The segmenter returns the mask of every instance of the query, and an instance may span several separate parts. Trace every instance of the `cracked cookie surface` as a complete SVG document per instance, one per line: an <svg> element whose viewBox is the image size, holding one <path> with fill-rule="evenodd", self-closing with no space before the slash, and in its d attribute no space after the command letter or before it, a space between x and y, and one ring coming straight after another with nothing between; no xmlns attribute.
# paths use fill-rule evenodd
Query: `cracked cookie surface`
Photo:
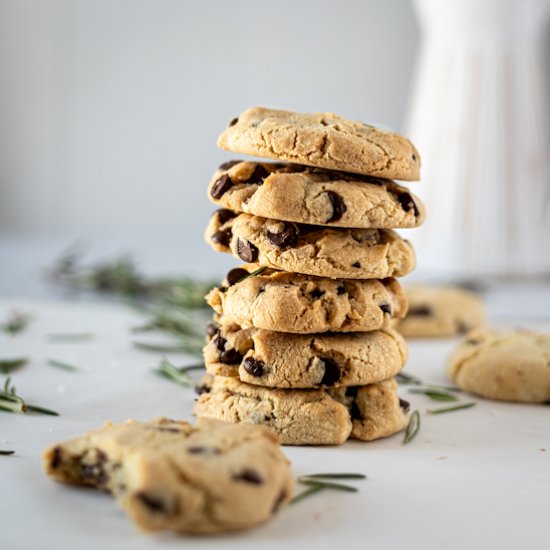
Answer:
<svg viewBox="0 0 550 550"><path fill-rule="evenodd" d="M395 321L392 325L407 338L434 337L449 337L467 333L469 330L485 325L485 305L477 295L457 287L422 286L406 286L405 291L410 305L406 317Z"/></svg>
<svg viewBox="0 0 550 550"><path fill-rule="evenodd" d="M248 264L229 272L221 287L215 287L206 297L209 305L227 321L236 323L245 328L252 327L281 332L308 334L332 331L341 332L370 331L388 327L392 319L403 317L408 309L405 293L396 279L346 280L331 279L267 269L260 273L241 280L246 274L258 270L258 264Z"/></svg>
<svg viewBox="0 0 550 550"><path fill-rule="evenodd" d="M389 436L402 430L407 424L408 404L398 398L396 381L388 380L374 385L327 390L296 390L270 389L246 384L236 379L220 377L209 377L205 384L206 391L200 395L195 405L195 412L200 417L210 417L236 423L261 424L277 433L283 445L338 445L344 443L349 437L369 441Z"/></svg>
<svg viewBox="0 0 550 550"><path fill-rule="evenodd" d="M460 387L470 392L490 399L530 403L550 403L550 334L523 330L499 330L477 329L469 333L464 341L456 347L448 362L448 375Z"/></svg>
<svg viewBox="0 0 550 550"><path fill-rule="evenodd" d="M236 377L249 384L267 387L286 388L310 388L366 385L392 378L402 370L407 360L407 346L399 333L390 329L358 333L326 333L310 335L290 334L254 328L243 329L237 325L223 323L212 332L204 349L205 367L210 374L223 376Z"/></svg>
<svg viewBox="0 0 550 550"><path fill-rule="evenodd" d="M329 171L298 165L231 161L221 165L211 180L208 193L211 201L218 205L236 212L246 213L266 218L308 224L352 228L410 228L419 226L425 219L425 210L422 202L407 189L389 180Z"/></svg>
<svg viewBox="0 0 550 550"><path fill-rule="evenodd" d="M237 214L225 208L214 213L206 229L205 238L215 251L230 253L246 262L291 272L334 278L368 279L404 276L415 268L415 257L412 245L390 229L355 229L333 228L299 224L258 217L247 214Z"/></svg>
<svg viewBox="0 0 550 550"><path fill-rule="evenodd" d="M420 176L420 156L412 143L406 138L396 133L384 131L364 123L347 119L332 113L299 113L255 107L244 112L237 118L233 119L217 141L220 148L234 152L333 170L404 180L418 180Z"/></svg>
<svg viewBox="0 0 550 550"><path fill-rule="evenodd" d="M293 483L289 463L280 449L277 437L267 429L245 425L231 425L213 420L202 419L193 426L185 422L166 419L160 419L144 423L131 420L122 424L107 423L103 428L51 447L44 454L44 463L47 473L58 481L100 488L111 493L142 530L155 531L166 529L189 533L205 533L244 529L267 520L292 497Z"/></svg>

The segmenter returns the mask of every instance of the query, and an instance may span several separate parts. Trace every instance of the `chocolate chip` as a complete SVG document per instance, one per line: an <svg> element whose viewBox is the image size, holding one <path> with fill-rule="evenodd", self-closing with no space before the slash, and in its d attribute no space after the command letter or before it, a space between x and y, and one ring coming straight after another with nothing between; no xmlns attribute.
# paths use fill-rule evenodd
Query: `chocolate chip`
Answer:
<svg viewBox="0 0 550 550"><path fill-rule="evenodd" d="M218 334L214 339L213 341L219 351L224 351L225 349L225 345L227 341L219 332Z"/></svg>
<svg viewBox="0 0 550 550"><path fill-rule="evenodd" d="M231 210L227 209L219 209L215 212L218 218L219 223L222 225L224 224L231 219L236 218L237 214Z"/></svg>
<svg viewBox="0 0 550 550"><path fill-rule="evenodd" d="M337 295L341 295L345 294L345 287L343 286L338 286L336 290L337 291Z"/></svg>
<svg viewBox="0 0 550 550"><path fill-rule="evenodd" d="M274 502L273 506L272 507L272 513L276 513L280 507L280 506L284 501L287 497L287 493L285 488L284 487Z"/></svg>
<svg viewBox="0 0 550 550"><path fill-rule="evenodd" d="M320 289L316 289L309 293L310 298L316 299L320 298L325 295L325 291Z"/></svg>
<svg viewBox="0 0 550 550"><path fill-rule="evenodd" d="M412 157L413 161L416 161L417 158L415 154L413 152Z"/></svg>
<svg viewBox="0 0 550 550"><path fill-rule="evenodd" d="M247 179L245 183L250 184L262 184L265 179L269 176L269 172L260 164L258 164L249 178Z"/></svg>
<svg viewBox="0 0 550 550"><path fill-rule="evenodd" d="M216 181L211 190L211 196L215 199L219 199L232 187L233 183L231 179L228 174L224 174Z"/></svg>
<svg viewBox="0 0 550 550"><path fill-rule="evenodd" d="M141 491L135 494L135 498L136 498L151 511L161 513L166 513L167 510L162 500L153 497Z"/></svg>
<svg viewBox="0 0 550 550"><path fill-rule="evenodd" d="M357 268L361 268L361 265L359 261L352 263L352 267Z"/></svg>
<svg viewBox="0 0 550 550"><path fill-rule="evenodd" d="M348 397L353 397L357 396L359 388L359 386L350 386L346 388L345 395Z"/></svg>
<svg viewBox="0 0 550 550"><path fill-rule="evenodd" d="M234 166L242 162L241 160L233 160L229 161L222 163L219 167L220 170L228 170L232 168Z"/></svg>
<svg viewBox="0 0 550 550"><path fill-rule="evenodd" d="M221 363L230 365L237 364L241 362L243 357L241 353L239 353L235 348L230 348L230 349L222 351L220 354L219 360Z"/></svg>
<svg viewBox="0 0 550 550"><path fill-rule="evenodd" d="M211 235L211 240L215 243L225 247L229 247L232 237L232 232L231 228L226 228L228 229L218 231Z"/></svg>
<svg viewBox="0 0 550 550"><path fill-rule="evenodd" d="M101 486L106 484L109 479L109 477L106 472L104 466L107 461L107 455L102 451L98 449L92 449L85 454L89 453L94 460L91 462L80 462L80 472L82 479L86 482L91 482L96 483Z"/></svg>
<svg viewBox="0 0 550 550"><path fill-rule="evenodd" d="M359 406L356 401L353 401L350 408L350 413L352 420L358 420L362 421L364 418Z"/></svg>
<svg viewBox="0 0 550 550"><path fill-rule="evenodd" d="M62 461L62 451L60 447L55 447L53 451L53 455L50 464L51 469L55 469L59 467Z"/></svg>
<svg viewBox="0 0 550 550"><path fill-rule="evenodd" d="M244 239L238 239L237 244L237 248L238 256L244 261L249 263L257 261L258 256L258 249L256 246Z"/></svg>
<svg viewBox="0 0 550 550"><path fill-rule="evenodd" d="M399 398L399 404L400 406L406 414L410 409L410 403L407 401L403 399Z"/></svg>
<svg viewBox="0 0 550 550"><path fill-rule="evenodd" d="M329 358L319 358L323 362L324 368L324 373L322 378L320 384L326 386L331 386L340 380L341 375L341 371L339 365L333 360Z"/></svg>
<svg viewBox="0 0 550 550"><path fill-rule="evenodd" d="M201 384L194 387L196 394L200 396L201 395L205 393L209 393L211 391L211 387L209 385L205 384Z"/></svg>
<svg viewBox="0 0 550 550"><path fill-rule="evenodd" d="M244 362L244 370L250 375L255 377L259 377L263 376L264 372L265 364L263 361L255 359L251 357L247 357Z"/></svg>
<svg viewBox="0 0 550 550"><path fill-rule="evenodd" d="M326 223L334 222L340 220L343 215L347 209L345 204L341 196L336 193L332 191L326 191L327 194L332 206L332 213L328 220L326 220Z"/></svg>
<svg viewBox="0 0 550 550"><path fill-rule="evenodd" d="M391 315L392 311L391 305L389 304L383 304L379 305L379 307L382 311L383 313L387 313Z"/></svg>
<svg viewBox="0 0 550 550"><path fill-rule="evenodd" d="M419 215L418 207L409 192L404 192L397 195L397 199L399 202L402 208L406 211L414 210L414 215L417 216Z"/></svg>
<svg viewBox="0 0 550 550"><path fill-rule="evenodd" d="M434 313L431 307L427 305L419 305L417 306L411 307L408 312L407 316L412 316L425 317L430 316Z"/></svg>
<svg viewBox="0 0 550 550"><path fill-rule="evenodd" d="M226 279L230 287L231 286L235 284L244 277L248 275L249 273L248 271L242 268L235 268L231 270L230 270L226 276Z"/></svg>
<svg viewBox="0 0 550 550"><path fill-rule="evenodd" d="M269 231L267 232L267 236L270 242L276 246L282 248L286 248L294 245L298 238L298 231L297 227L293 224L289 223L284 223L282 231L276 233Z"/></svg>
<svg viewBox="0 0 550 550"><path fill-rule="evenodd" d="M230 127L231 127L238 123L238 117L234 118L230 121L229 126Z"/></svg>
<svg viewBox="0 0 550 550"><path fill-rule="evenodd" d="M259 474L256 471L249 468L246 468L237 474L233 475L233 479L239 481L244 481L253 484L262 484L263 480Z"/></svg>
<svg viewBox="0 0 550 550"><path fill-rule="evenodd" d="M219 327L213 322L208 322L205 329L206 335L210 338L212 338L218 335L219 331Z"/></svg>

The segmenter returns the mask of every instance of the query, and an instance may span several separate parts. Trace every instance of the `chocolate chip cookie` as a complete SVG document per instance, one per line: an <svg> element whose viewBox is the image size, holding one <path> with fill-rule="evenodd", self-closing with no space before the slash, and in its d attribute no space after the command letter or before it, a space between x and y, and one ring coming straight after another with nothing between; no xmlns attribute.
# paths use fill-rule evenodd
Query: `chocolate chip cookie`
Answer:
<svg viewBox="0 0 550 550"><path fill-rule="evenodd" d="M211 331L210 339L204 349L205 366L208 372L214 375L239 377L241 381L260 386L283 388L301 388L355 386L375 383L393 377L401 371L407 359L407 349L403 338L396 332L390 329L358 333L328 333L311 335L291 334L252 328L244 329L234 324L220 324L215 332Z"/></svg>
<svg viewBox="0 0 550 550"><path fill-rule="evenodd" d="M410 228L419 226L425 218L425 210L422 202L405 188L389 180L329 171L298 165L233 161L222 165L214 175L209 186L209 197L215 204L234 211L272 219L308 224L352 228Z"/></svg>
<svg viewBox="0 0 550 550"><path fill-rule="evenodd" d="M330 331L341 332L370 331L388 327L392 319L403 317L407 309L406 297L399 283L393 278L365 280L339 280L284 272L267 268L259 274L246 277L250 273L254 273L258 268L258 264L248 264L242 267L231 270L221 286L213 289L206 297L209 305L227 321L236 323L245 328L252 326L274 331L305 334L319 333Z"/></svg>
<svg viewBox="0 0 550 550"><path fill-rule="evenodd" d="M455 349L448 362L448 374L457 385L470 392L490 399L530 403L550 403L550 334L523 330L499 330L477 329L468 334L465 340Z"/></svg>
<svg viewBox="0 0 550 550"><path fill-rule="evenodd" d="M456 287L419 286L406 287L406 292L409 303L409 308L406 317L395 322L394 327L406 337L412 338L419 337L449 337L465 333L474 328L484 325L486 316L484 304L479 297L472 293Z"/></svg>
<svg viewBox="0 0 550 550"><path fill-rule="evenodd" d="M256 107L248 110L230 121L229 125L218 139L218 146L229 151L299 164L347 172L404 180L418 180L420 176L420 156L411 142L399 134L381 130L365 123L349 120L332 113L319 113L307 114Z"/></svg>
<svg viewBox="0 0 550 550"><path fill-rule="evenodd" d="M200 417L210 417L236 423L260 424L269 428L278 434L283 445L338 445L344 443L349 437L369 441L389 436L402 430L407 424L408 404L397 397L397 385L393 379L368 386L344 388L333 390L296 390L270 389L250 385L231 378L215 377L204 383L204 388L195 405L195 413Z"/></svg>
<svg viewBox="0 0 550 550"><path fill-rule="evenodd" d="M415 257L412 245L390 229L350 229L322 227L285 222L244 214L235 215L231 210L223 209L214 213L205 233L207 241L216 251L230 253L243 261L286 271L335 278L366 279L404 276L415 268Z"/></svg>
<svg viewBox="0 0 550 550"><path fill-rule="evenodd" d="M279 448L277 437L270 430L245 424L234 425L202 418L196 425L166 419L146 423L131 421L121 424L108 423L101 429L49 448L43 456L46 472L58 481L100 488L111 493L141 529L146 531L171 530L188 533L209 533L244 529L265 521L291 499L293 488L292 477L288 461Z"/></svg>

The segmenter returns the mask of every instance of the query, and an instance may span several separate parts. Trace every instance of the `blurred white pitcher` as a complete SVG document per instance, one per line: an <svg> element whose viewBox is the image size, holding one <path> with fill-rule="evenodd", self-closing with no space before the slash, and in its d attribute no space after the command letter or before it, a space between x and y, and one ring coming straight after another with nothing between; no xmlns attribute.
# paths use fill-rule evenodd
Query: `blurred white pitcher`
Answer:
<svg viewBox="0 0 550 550"><path fill-rule="evenodd" d="M416 0L415 5L422 32L418 62L409 108L407 133L418 147L422 157L422 182L414 189L426 202L428 214L427 224L410 236L416 245L420 268L428 272L464 277L501 275L505 276L550 274L550 116L545 75L544 33L550 9L550 0Z"/></svg>

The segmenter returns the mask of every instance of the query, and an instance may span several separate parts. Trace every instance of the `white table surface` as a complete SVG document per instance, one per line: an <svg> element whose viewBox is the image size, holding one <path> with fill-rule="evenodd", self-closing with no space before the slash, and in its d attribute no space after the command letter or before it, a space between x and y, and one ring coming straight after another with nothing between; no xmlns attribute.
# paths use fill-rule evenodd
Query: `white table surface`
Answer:
<svg viewBox="0 0 550 550"><path fill-rule="evenodd" d="M402 387L400 394L422 412L422 428L414 442L402 446L402 435L371 443L350 442L335 448L285 448L297 476L318 471L350 471L368 474L356 494L325 492L283 510L272 522L247 532L218 537L194 538L168 534L142 535L107 494L55 484L43 474L40 455L44 447L101 425L105 420L148 419L162 415L191 420L194 393L155 376L151 371L160 355L133 349L129 329L141 321L139 314L122 304L62 300L38 282L39 268L60 249L56 245L3 238L0 245L0 320L13 308L29 311L34 320L24 333L16 337L0 336L0 357L27 356L32 362L12 375L19 393L32 403L59 410L61 417L0 414L0 449L15 449L15 456L0 456L0 549L118 549L173 548L191 544L203 548L268 548L293 547L330 548L340 544L377 549L508 549L548 547L548 521L550 510L550 407L493 402L465 396L478 402L475 408L433 417L425 414L426 408L439 405ZM495 286L485 295L493 324L550 329L550 286L535 283L511 286ZM407 371L433 383L445 383L444 360L457 340L411 342ZM95 335L92 341L73 343L52 343L46 334L61 331L89 331ZM77 364L84 370L76 374L46 366L49 356ZM185 363L186 357L173 355L174 362Z"/></svg>

